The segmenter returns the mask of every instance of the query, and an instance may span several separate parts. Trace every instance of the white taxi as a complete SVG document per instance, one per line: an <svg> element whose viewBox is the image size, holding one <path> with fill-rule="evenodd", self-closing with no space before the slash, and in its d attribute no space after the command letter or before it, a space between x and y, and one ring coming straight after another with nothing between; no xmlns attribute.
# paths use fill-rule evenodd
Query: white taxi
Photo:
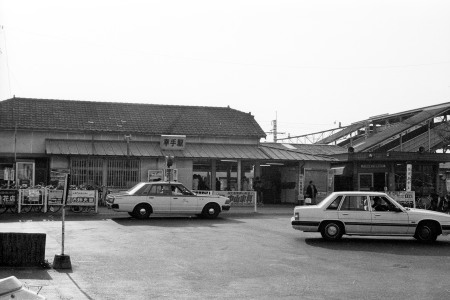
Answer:
<svg viewBox="0 0 450 300"><path fill-rule="evenodd" d="M107 206L118 212L127 212L130 216L141 219L148 218L152 213L163 214L186 214L203 216L207 218L216 218L220 212L230 210L230 199L219 195L198 195L191 191L182 184L177 182L166 182L158 181L156 182L143 182L139 183L127 191L108 195L106 201Z"/></svg>
<svg viewBox="0 0 450 300"><path fill-rule="evenodd" d="M373 235L396 236L411 236L423 242L434 242L439 234L446 235L450 233L450 215L433 211L403 207L385 193L375 192L334 192L318 204L309 206L298 206L294 208L294 215L291 219L291 224L294 229L306 232L320 232L323 238L327 240L338 240L344 235Z"/></svg>

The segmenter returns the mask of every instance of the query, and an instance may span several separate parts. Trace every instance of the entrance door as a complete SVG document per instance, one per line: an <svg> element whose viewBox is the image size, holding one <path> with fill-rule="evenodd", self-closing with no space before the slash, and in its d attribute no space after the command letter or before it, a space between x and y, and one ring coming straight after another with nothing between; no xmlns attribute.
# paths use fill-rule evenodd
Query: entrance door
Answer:
<svg viewBox="0 0 450 300"><path fill-rule="evenodd" d="M360 173L358 174L359 176L358 180L359 190L362 191L371 191L373 188L373 174L371 173Z"/></svg>
<svg viewBox="0 0 450 300"><path fill-rule="evenodd" d="M376 191L384 191L384 189L387 185L386 180L386 173L382 172L384 173L379 172L381 173L374 173L374 175L373 182L374 180L373 186L373 190Z"/></svg>

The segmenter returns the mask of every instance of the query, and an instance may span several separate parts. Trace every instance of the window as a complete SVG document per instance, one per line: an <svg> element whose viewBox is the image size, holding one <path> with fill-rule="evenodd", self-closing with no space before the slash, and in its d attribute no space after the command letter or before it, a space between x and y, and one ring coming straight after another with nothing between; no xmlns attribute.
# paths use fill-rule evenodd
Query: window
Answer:
<svg viewBox="0 0 450 300"><path fill-rule="evenodd" d="M183 193L179 188L179 187L174 185L170 188L172 189L172 195L183 195Z"/></svg>
<svg viewBox="0 0 450 300"><path fill-rule="evenodd" d="M106 179L106 185L115 188L130 188L140 181L140 161L137 159L110 159L96 158L76 157L71 159L71 184L79 186L85 185L86 186L98 187L103 185L105 181L104 171L107 176Z"/></svg>
<svg viewBox="0 0 450 300"><path fill-rule="evenodd" d="M373 212L374 211L395 211L396 206L392 203L387 198L378 196L371 196L370 199Z"/></svg>
<svg viewBox="0 0 450 300"><path fill-rule="evenodd" d="M351 195L353 196L346 196L340 209L342 212L342 210L351 211L366 211L368 210L367 201L365 196L355 196Z"/></svg>
<svg viewBox="0 0 450 300"><path fill-rule="evenodd" d="M149 195L158 195L162 194L162 189L163 191L162 185L152 185L150 190Z"/></svg>
<svg viewBox="0 0 450 300"><path fill-rule="evenodd" d="M136 195L147 196L151 188L151 185L149 184L145 185L134 195Z"/></svg>
<svg viewBox="0 0 450 300"><path fill-rule="evenodd" d="M329 206L327 209L328 210L337 210L341 201L343 196L338 196Z"/></svg>
<svg viewBox="0 0 450 300"><path fill-rule="evenodd" d="M108 160L107 169L107 186L115 187L120 188L124 188L129 187L134 185L140 181L140 161L136 159L116 159L112 160Z"/></svg>

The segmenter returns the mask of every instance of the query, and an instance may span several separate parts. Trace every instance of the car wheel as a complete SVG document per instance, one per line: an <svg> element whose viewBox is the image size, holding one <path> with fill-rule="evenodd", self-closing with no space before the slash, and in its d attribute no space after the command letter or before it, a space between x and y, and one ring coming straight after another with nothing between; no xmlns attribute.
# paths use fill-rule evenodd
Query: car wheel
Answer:
<svg viewBox="0 0 450 300"><path fill-rule="evenodd" d="M331 241L338 240L342 237L343 233L343 230L339 223L333 222L329 222L325 224L324 224L321 229L321 234L324 239Z"/></svg>
<svg viewBox="0 0 450 300"><path fill-rule="evenodd" d="M216 218L219 215L220 211L220 206L214 203L209 203L203 208L202 215L203 216L207 218L212 219Z"/></svg>
<svg viewBox="0 0 450 300"><path fill-rule="evenodd" d="M133 214L134 217L140 219L144 219L149 218L149 217L151 213L151 207L150 209L149 205L143 204L138 204L134 209L132 214Z"/></svg>
<svg viewBox="0 0 450 300"><path fill-rule="evenodd" d="M437 236L437 232L435 224L431 223L423 223L417 228L416 233L414 237L418 240L424 242L433 242L436 240Z"/></svg>
<svg viewBox="0 0 450 300"><path fill-rule="evenodd" d="M131 217L135 217L134 212L128 212L128 213Z"/></svg>

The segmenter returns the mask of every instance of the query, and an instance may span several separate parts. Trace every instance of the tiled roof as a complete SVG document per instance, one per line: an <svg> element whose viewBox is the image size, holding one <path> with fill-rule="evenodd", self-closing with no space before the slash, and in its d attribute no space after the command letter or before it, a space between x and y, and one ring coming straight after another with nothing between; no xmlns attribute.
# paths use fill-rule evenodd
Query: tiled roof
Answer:
<svg viewBox="0 0 450 300"><path fill-rule="evenodd" d="M20 98L13 98L0 102L0 128L14 128L16 123L18 129L28 129L74 131L97 131L135 133L154 135L166 134L196 136L232 136L261 138L266 136L262 129L250 113L246 113L227 107L188 106L148 104L63 100Z"/></svg>

